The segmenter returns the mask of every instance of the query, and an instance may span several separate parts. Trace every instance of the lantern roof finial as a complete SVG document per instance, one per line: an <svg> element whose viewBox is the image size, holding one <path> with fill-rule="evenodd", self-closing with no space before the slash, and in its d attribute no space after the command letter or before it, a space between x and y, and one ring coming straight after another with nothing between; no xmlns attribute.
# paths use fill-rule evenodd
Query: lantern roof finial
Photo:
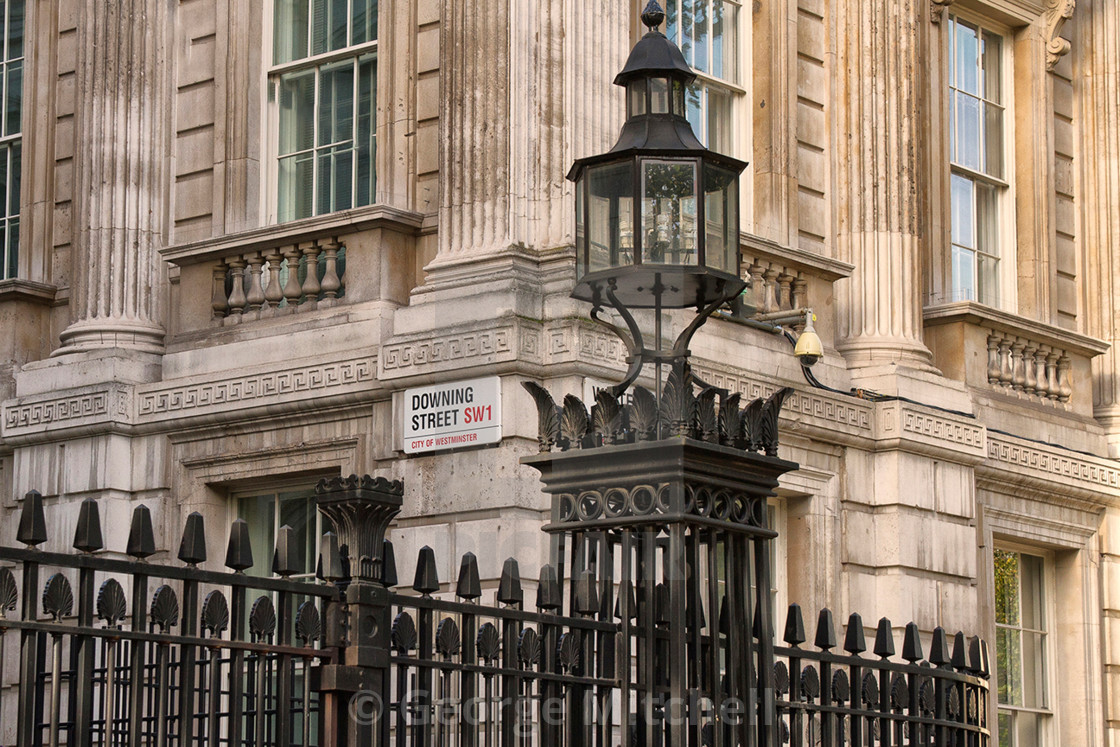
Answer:
<svg viewBox="0 0 1120 747"><path fill-rule="evenodd" d="M654 32L664 21L666 16L664 11L656 0L650 0L641 14L642 22L650 32Z"/></svg>

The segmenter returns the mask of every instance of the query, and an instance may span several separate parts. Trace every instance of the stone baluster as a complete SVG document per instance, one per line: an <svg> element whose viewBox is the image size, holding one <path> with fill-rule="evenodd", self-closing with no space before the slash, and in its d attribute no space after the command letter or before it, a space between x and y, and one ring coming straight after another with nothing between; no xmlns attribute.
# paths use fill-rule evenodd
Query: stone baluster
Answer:
<svg viewBox="0 0 1120 747"><path fill-rule="evenodd" d="M756 310L761 311L764 309L765 301L765 281L763 275L765 268L755 259L748 268L750 280L751 296L752 302Z"/></svg>
<svg viewBox="0 0 1120 747"><path fill-rule="evenodd" d="M248 290L246 296L248 310L255 311L260 309L265 300L265 296L262 284L262 276L264 259L259 251L245 256L248 267Z"/></svg>
<svg viewBox="0 0 1120 747"><path fill-rule="evenodd" d="M1058 386L1058 400L1064 403L1069 402L1072 395L1072 379L1071 361L1069 357L1063 353L1059 358L1057 364Z"/></svg>
<svg viewBox="0 0 1120 747"><path fill-rule="evenodd" d="M764 271L765 285L764 304L762 310L765 313L770 313L778 310L779 306L777 297L778 289L777 279L779 271L775 266L771 265Z"/></svg>
<svg viewBox="0 0 1120 747"><path fill-rule="evenodd" d="M289 308L294 309L299 303L302 293L302 289L298 277L301 254L299 246L293 245L284 249L284 256L287 262L287 278L283 290L283 295L287 302Z"/></svg>
<svg viewBox="0 0 1120 747"><path fill-rule="evenodd" d="M247 301L245 291L245 272L246 263L242 257L238 256L226 259L232 279L232 287L228 301L229 311L229 316L238 315L244 312Z"/></svg>
<svg viewBox="0 0 1120 747"><path fill-rule="evenodd" d="M1036 381L1036 388L1038 396L1044 399L1049 397L1050 393L1050 389L1048 383L1046 362L1050 348L1045 345L1039 345L1036 350L1034 356L1035 377Z"/></svg>
<svg viewBox="0 0 1120 747"><path fill-rule="evenodd" d="M808 284L800 274L793 280L793 296L792 305L794 309L808 308L807 288Z"/></svg>
<svg viewBox="0 0 1120 747"><path fill-rule="evenodd" d="M281 270L283 258L280 247L269 249L265 255L267 263L268 281L264 291L265 300L269 308L276 309L284 297L280 281Z"/></svg>
<svg viewBox="0 0 1120 747"><path fill-rule="evenodd" d="M212 302L213 318L218 319L225 317L228 313L230 308L226 291L226 283L228 272L228 268L224 262L218 262L213 270L213 283Z"/></svg>
<svg viewBox="0 0 1120 747"><path fill-rule="evenodd" d="M1036 394L1038 390L1034 357L1038 347L1036 343L1028 341L1023 352L1023 365L1025 377L1024 391L1029 394Z"/></svg>
<svg viewBox="0 0 1120 747"><path fill-rule="evenodd" d="M337 273L337 256L340 244L336 238L332 238L324 244L323 250L325 261L325 270L321 285L321 289L325 298L330 299L336 298L341 287L341 281Z"/></svg>
<svg viewBox="0 0 1120 747"><path fill-rule="evenodd" d="M999 382L1001 386L1010 387L1012 383L1012 364L1010 348L1011 346L1011 340L1005 336L999 340L1000 364Z"/></svg>
<svg viewBox="0 0 1120 747"><path fill-rule="evenodd" d="M994 334L989 334L987 338L988 359L987 376L989 384L995 385L999 385L1000 381L1000 357L999 344L1000 338Z"/></svg>
<svg viewBox="0 0 1120 747"><path fill-rule="evenodd" d="M320 252L317 242L306 242L299 246L306 260L306 270L302 288L304 302L316 303L321 289L318 274L318 256Z"/></svg>
<svg viewBox="0 0 1120 747"><path fill-rule="evenodd" d="M1025 341L1021 338L1016 338L1011 346L1012 368L1012 388L1019 392L1023 391L1025 383L1025 367L1023 363L1023 352L1025 345Z"/></svg>
<svg viewBox="0 0 1120 747"><path fill-rule="evenodd" d="M1053 350L1047 356L1047 367L1048 397L1052 400L1058 400L1060 396L1060 388L1058 380L1058 362L1061 357L1061 353Z"/></svg>
<svg viewBox="0 0 1120 747"><path fill-rule="evenodd" d="M778 306L779 310L790 310L796 307L793 301L792 288L793 276L786 272L784 267L778 277L779 291Z"/></svg>

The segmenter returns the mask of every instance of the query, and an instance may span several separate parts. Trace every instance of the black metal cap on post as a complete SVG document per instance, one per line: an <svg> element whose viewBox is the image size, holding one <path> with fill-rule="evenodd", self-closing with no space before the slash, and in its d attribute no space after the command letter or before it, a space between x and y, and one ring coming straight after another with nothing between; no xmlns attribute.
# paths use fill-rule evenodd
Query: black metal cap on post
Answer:
<svg viewBox="0 0 1120 747"><path fill-rule="evenodd" d="M456 596L473 602L481 597L481 585L477 559L473 552L467 552L462 556L460 570L456 587Z"/></svg>
<svg viewBox="0 0 1120 747"><path fill-rule="evenodd" d="M192 512L187 518L178 553L179 560L191 566L204 562L207 558L207 552L203 516L198 512Z"/></svg>
<svg viewBox="0 0 1120 747"><path fill-rule="evenodd" d="M379 477L352 475L346 478L322 479L316 487L316 501L319 511L332 522L338 535L340 544L348 547L350 558L350 575L354 580L380 583L383 543L389 524L400 511L403 499L403 483Z"/></svg>
<svg viewBox="0 0 1120 747"><path fill-rule="evenodd" d="M229 536L225 561L225 566L239 573L251 568L254 564L248 523L243 519L239 518L232 523Z"/></svg>
<svg viewBox="0 0 1120 747"><path fill-rule="evenodd" d="M25 494L19 525L17 531L17 541L30 547L37 546L47 541L47 535L42 495L38 491L32 490Z"/></svg>
<svg viewBox="0 0 1120 747"><path fill-rule="evenodd" d="M95 499L90 497L83 500L81 504L73 543L73 547L80 551L88 553L96 552L104 547L98 505Z"/></svg>
<svg viewBox="0 0 1120 747"><path fill-rule="evenodd" d="M134 508L130 526L130 530L126 547L126 554L139 560L145 559L156 553L153 525L150 511L146 505L140 504Z"/></svg>

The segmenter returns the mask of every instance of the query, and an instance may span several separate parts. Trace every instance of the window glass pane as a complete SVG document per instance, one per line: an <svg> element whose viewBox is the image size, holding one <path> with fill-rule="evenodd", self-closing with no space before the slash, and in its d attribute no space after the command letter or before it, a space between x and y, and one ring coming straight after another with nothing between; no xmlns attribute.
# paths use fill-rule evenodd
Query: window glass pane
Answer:
<svg viewBox="0 0 1120 747"><path fill-rule="evenodd" d="M953 245L952 252L952 277L953 283L952 300L958 301L963 300L975 300L976 296L975 287L975 254L970 250L959 247Z"/></svg>
<svg viewBox="0 0 1120 747"><path fill-rule="evenodd" d="M713 268L737 275L737 217L738 201L735 174L729 170L705 164L704 171L705 195L705 263Z"/></svg>
<svg viewBox="0 0 1120 747"><path fill-rule="evenodd" d="M308 0L274 0L273 35L273 64L280 64L303 58L308 56Z"/></svg>
<svg viewBox="0 0 1120 747"><path fill-rule="evenodd" d="M20 210L21 166L21 141L13 141L10 147L11 164L9 172L10 176L7 192L8 196L7 215L18 217Z"/></svg>
<svg viewBox="0 0 1120 747"><path fill-rule="evenodd" d="M314 144L314 109L315 93L314 88L315 70L303 70L282 75L278 81L279 91L278 97L279 115L279 154L282 156L311 148Z"/></svg>
<svg viewBox="0 0 1120 747"><path fill-rule="evenodd" d="M702 99L704 95L703 88L696 84L690 84L685 92L686 106L685 116L689 122L696 137L703 143L707 144L707 134L702 114L703 110Z"/></svg>
<svg viewBox="0 0 1120 747"><path fill-rule="evenodd" d="M995 257L999 256L998 225L998 188L981 182L974 183L975 197L976 225L977 232L975 245L979 250Z"/></svg>
<svg viewBox="0 0 1120 747"><path fill-rule="evenodd" d="M309 574L314 572L314 564L317 557L317 546L318 542L316 516L317 511L314 500L303 490L292 492L283 492L278 495L280 526L290 526L294 531L298 552L303 564L300 573Z"/></svg>
<svg viewBox="0 0 1120 747"><path fill-rule="evenodd" d="M995 548L993 557L994 561L994 580L997 624L1017 625L1019 621L1019 573L1018 554Z"/></svg>
<svg viewBox="0 0 1120 747"><path fill-rule="evenodd" d="M354 149L348 145L329 147L321 152L318 158L318 196L316 214L322 214L352 208L353 165Z"/></svg>
<svg viewBox="0 0 1120 747"><path fill-rule="evenodd" d="M704 141L708 148L719 153L728 154L732 153L732 98L730 92L710 85L706 90L708 107L707 118L707 135Z"/></svg>
<svg viewBox="0 0 1120 747"><path fill-rule="evenodd" d="M371 205L375 198L375 182L376 130L375 126L376 108L376 59L371 55L359 60L358 104L357 109L357 170L355 206Z"/></svg>
<svg viewBox="0 0 1120 747"><path fill-rule="evenodd" d="M955 87L979 96L979 63L978 59L979 47L978 31L973 24L957 19L955 32L956 52L954 58L956 67L955 76Z"/></svg>
<svg viewBox="0 0 1120 747"><path fill-rule="evenodd" d="M1013 747L1014 743L1012 740L1013 718L1011 713L1001 711L998 715L998 744L1002 747Z"/></svg>
<svg viewBox="0 0 1120 747"><path fill-rule="evenodd" d="M1044 744L1041 732L1041 718L1039 714L1029 713L1018 713L1015 719L1016 747L1024 747Z"/></svg>
<svg viewBox="0 0 1120 747"><path fill-rule="evenodd" d="M255 549L253 560L255 565L246 571L249 575L262 576L271 575L272 548L275 544L275 499L273 493L263 495L240 498L237 505L238 518L244 519L248 525L251 547Z"/></svg>
<svg viewBox="0 0 1120 747"><path fill-rule="evenodd" d="M955 162L968 168L979 171L982 167L980 154L981 148L980 101L973 96L959 92L955 92L955 105L957 118L956 127L956 144Z"/></svg>
<svg viewBox="0 0 1120 747"><path fill-rule="evenodd" d="M983 97L993 103L1002 103L1001 90L1001 70L1002 40L998 35L985 31L983 35L982 49Z"/></svg>
<svg viewBox="0 0 1120 747"><path fill-rule="evenodd" d="M7 55L6 59L10 60L23 57L24 15L24 0L13 0L9 5L9 15L7 41Z"/></svg>
<svg viewBox="0 0 1120 747"><path fill-rule="evenodd" d="M593 167L588 173L590 194L587 219L590 225L588 272L595 272L613 266L633 263L633 170L630 162Z"/></svg>
<svg viewBox="0 0 1120 747"><path fill-rule="evenodd" d="M691 4L692 16L692 36L694 41L693 56L694 62L693 67L697 70L712 73L711 66L709 59L710 35L709 25L711 20L710 0L692 0Z"/></svg>
<svg viewBox="0 0 1120 747"><path fill-rule="evenodd" d="M1020 557L1021 577L1021 610L1023 627L1035 630L1045 630L1042 558L1022 553Z"/></svg>
<svg viewBox="0 0 1120 747"><path fill-rule="evenodd" d="M971 248L975 248L974 221L973 207L974 203L974 185L971 180L958 174L952 174L951 179L952 241L956 244Z"/></svg>
<svg viewBox="0 0 1120 747"><path fill-rule="evenodd" d="M377 0L352 0L351 29L351 46L377 40L378 11Z"/></svg>
<svg viewBox="0 0 1120 747"><path fill-rule="evenodd" d="M1023 706L1022 658L1020 632L1013 629L997 628L997 656L998 680L997 686L998 702L1002 704Z"/></svg>
<svg viewBox="0 0 1120 747"><path fill-rule="evenodd" d="M22 70L22 61L8 64L6 74L6 84L4 114L4 135L8 136L20 133L21 129Z"/></svg>
<svg viewBox="0 0 1120 747"><path fill-rule="evenodd" d="M349 144L353 137L354 92L354 63L351 59L324 67L320 71L320 87L318 113L318 132L317 145L322 146L343 143Z"/></svg>
<svg viewBox="0 0 1120 747"><path fill-rule="evenodd" d="M279 159L278 220L287 221L311 216L314 190L313 153L303 153Z"/></svg>
<svg viewBox="0 0 1120 747"><path fill-rule="evenodd" d="M17 273L19 233L19 220L17 216L11 220L8 227L7 246L8 267L7 268L7 277L15 277Z"/></svg>
<svg viewBox="0 0 1120 747"><path fill-rule="evenodd" d="M984 163L984 172L998 178L1002 178L1003 174L1003 111L1001 107L990 103L983 104L984 112L984 140L985 144Z"/></svg>

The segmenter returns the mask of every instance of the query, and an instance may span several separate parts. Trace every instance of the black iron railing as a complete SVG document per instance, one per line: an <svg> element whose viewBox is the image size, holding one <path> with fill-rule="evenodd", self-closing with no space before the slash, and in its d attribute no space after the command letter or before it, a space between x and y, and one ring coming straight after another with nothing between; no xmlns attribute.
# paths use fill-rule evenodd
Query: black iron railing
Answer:
<svg viewBox="0 0 1120 747"><path fill-rule="evenodd" d="M222 572L200 569L207 559L201 515L187 519L176 562L157 562L147 509L137 508L125 553L111 557L103 546L95 502L83 502L72 553L47 552L42 500L35 492L25 499L16 548L0 547L0 657L19 648L16 745L239 746L275 745L576 746L987 745L987 654L981 641L934 630L925 659L917 626L907 625L898 662L890 622L881 620L871 655L865 653L863 622L854 614L839 648L830 611L822 611L813 646L808 648L799 607L791 606L780 646L771 628L766 489L789 463L686 439L534 458L554 496L552 563L541 568L528 602L516 560L506 560L497 589L484 592L474 554L465 554L455 583L441 585L433 550L421 549L409 582L399 583L395 553L383 535L402 504L403 485L369 477L323 481L317 490L317 505L334 530L322 538L318 582L288 578L305 564L287 527L279 531L271 580L243 574L253 563L248 526L234 522ZM575 491L569 481L579 474L591 488Z"/></svg>

